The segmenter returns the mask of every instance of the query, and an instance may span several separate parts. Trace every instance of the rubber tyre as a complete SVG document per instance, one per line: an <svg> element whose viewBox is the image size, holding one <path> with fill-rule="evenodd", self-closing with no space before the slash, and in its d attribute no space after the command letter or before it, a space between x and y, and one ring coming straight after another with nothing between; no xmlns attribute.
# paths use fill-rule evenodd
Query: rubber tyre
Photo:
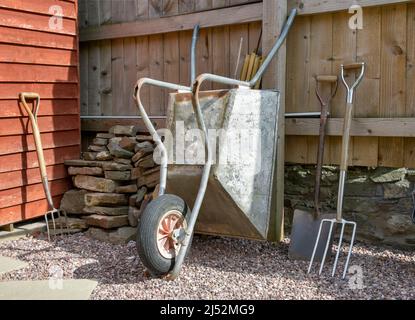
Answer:
<svg viewBox="0 0 415 320"><path fill-rule="evenodd" d="M142 215L139 223L137 237L137 246L138 254L144 266L151 275L155 277L164 277L172 270L175 264L175 258L169 259L162 256L159 251L157 245L157 232L160 221L166 212L173 210L176 210L182 213L187 222L190 215L190 211L187 205L181 198L174 195L163 195L149 203ZM191 241L190 240L187 250L186 255L190 252Z"/></svg>

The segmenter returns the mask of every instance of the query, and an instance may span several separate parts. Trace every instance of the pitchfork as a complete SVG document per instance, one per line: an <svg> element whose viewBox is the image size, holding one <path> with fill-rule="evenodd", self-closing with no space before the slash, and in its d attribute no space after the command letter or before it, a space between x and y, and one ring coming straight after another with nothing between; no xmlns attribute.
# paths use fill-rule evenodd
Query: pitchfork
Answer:
<svg viewBox="0 0 415 320"><path fill-rule="evenodd" d="M354 104L354 94L355 90L362 81L365 71L365 63L352 63L354 64L342 65L341 68L341 77L347 91L347 103L344 122L340 174L337 208L337 214L335 219L323 219L321 222L310 262L309 264L308 273L310 273L314 260L324 224L329 224L329 231L323 257L320 266L319 275L321 275L333 235L333 230L336 230L339 225L341 227L335 260L332 271L332 277L334 277L337 267L343 240L345 230L347 226L351 227L352 233L351 240L347 255L347 258L343 273L343 280L346 276L353 248L357 226L356 222L344 220L342 216L345 183L348 166L350 132L352 116ZM360 69L360 75L352 86L349 86L345 78L345 70L354 70L356 69Z"/></svg>
<svg viewBox="0 0 415 320"><path fill-rule="evenodd" d="M55 208L52 198L48 182L48 179L46 167L40 133L37 117L39 109L40 103L40 98L39 94L35 93L27 93L23 92L25 93L20 93L20 99L29 117L31 124L36 148L39 165L41 176L42 183L48 204L51 210L45 213L44 217L45 217L47 232L49 242L51 239L50 234L50 230L48 220L48 215L50 214L52 219L53 229L56 237L55 213L57 215L60 222L61 232L63 229L61 217L61 213L64 215L67 232L69 233L68 221L67 216L65 211ZM26 100L32 100L36 101L34 104L34 113L29 107Z"/></svg>

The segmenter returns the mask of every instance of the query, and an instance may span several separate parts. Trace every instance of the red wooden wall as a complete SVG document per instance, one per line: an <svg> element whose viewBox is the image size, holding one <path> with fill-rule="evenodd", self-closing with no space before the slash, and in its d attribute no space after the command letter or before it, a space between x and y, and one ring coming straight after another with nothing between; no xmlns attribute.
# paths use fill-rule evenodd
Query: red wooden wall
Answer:
<svg viewBox="0 0 415 320"><path fill-rule="evenodd" d="M70 186L63 163L65 159L78 158L80 153L79 85L78 78L77 0L0 0L0 226L41 216L48 210L40 178L37 158L30 123L18 100L19 92L26 91L39 93L41 97L39 120L52 194L57 206L62 195ZM52 6L59 6L62 10L62 28L54 28L55 24L50 24Z"/></svg>

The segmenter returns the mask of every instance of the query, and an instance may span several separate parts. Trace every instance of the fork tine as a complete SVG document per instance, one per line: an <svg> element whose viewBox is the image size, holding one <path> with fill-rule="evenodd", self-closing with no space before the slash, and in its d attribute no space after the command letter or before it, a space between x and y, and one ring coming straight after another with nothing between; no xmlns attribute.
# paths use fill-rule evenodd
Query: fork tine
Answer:
<svg viewBox="0 0 415 320"><path fill-rule="evenodd" d="M44 216L46 224L48 239L49 243L51 240L50 233L50 229L49 227L47 214L47 212Z"/></svg>
<svg viewBox="0 0 415 320"><path fill-rule="evenodd" d="M307 274L308 272L308 275L311 271L312 265L314 261L315 255L317 250L318 244L320 240L321 235L322 227L324 223L324 219L320 224L318 233L316 241L314 247L311 259L309 265Z"/></svg>
<svg viewBox="0 0 415 320"><path fill-rule="evenodd" d="M343 274L342 279L345 279L348 269L348 267L354 244L356 232L357 224L354 222L348 222L349 225L350 223L353 227L352 236L351 240L348 254L344 270Z"/></svg>
<svg viewBox="0 0 415 320"><path fill-rule="evenodd" d="M335 261L333 267L332 273L332 277L334 277L336 269L337 269L338 259L339 259L340 251L342 245L344 232L345 228L345 223L342 223L341 231L338 246Z"/></svg>
<svg viewBox="0 0 415 320"><path fill-rule="evenodd" d="M332 236L333 228L335 221L330 221L330 230L328 236L324 253L321 264L319 272L319 275L321 275L325 262L327 254L330 244L330 240Z"/></svg>

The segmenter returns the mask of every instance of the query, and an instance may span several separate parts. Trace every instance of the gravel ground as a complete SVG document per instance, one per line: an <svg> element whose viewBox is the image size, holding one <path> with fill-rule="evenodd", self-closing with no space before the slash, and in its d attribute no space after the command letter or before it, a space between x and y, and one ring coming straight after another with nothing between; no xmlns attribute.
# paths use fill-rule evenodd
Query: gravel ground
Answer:
<svg viewBox="0 0 415 320"><path fill-rule="evenodd" d="M127 245L112 245L89 239L81 233L59 239L53 243L31 237L14 241L0 243L1 255L20 259L29 263L27 268L1 275L0 281L33 279L40 280L48 279L50 270L57 266L62 267L65 279L96 279L99 283L90 299L415 299L415 252L394 250L357 243L350 265L360 267L363 275L362 281L351 279L341 280L339 275L335 278L330 278L328 267L323 276L306 274L307 263L288 260L288 239L280 247L268 243L210 237L194 236L192 251L185 263L179 279L173 282L146 278L140 262L136 257L136 249L134 241Z"/></svg>

